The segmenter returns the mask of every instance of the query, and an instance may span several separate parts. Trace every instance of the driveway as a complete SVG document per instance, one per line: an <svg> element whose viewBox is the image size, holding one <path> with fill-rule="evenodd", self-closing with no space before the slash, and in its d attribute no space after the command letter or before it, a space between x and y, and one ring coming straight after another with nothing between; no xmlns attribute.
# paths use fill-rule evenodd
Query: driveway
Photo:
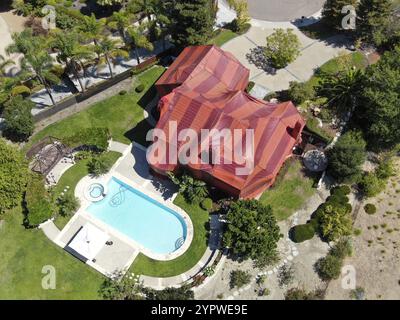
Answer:
<svg viewBox="0 0 400 320"><path fill-rule="evenodd" d="M307 37L292 25L289 24L301 42L301 54L293 63L289 64L286 68L274 71L258 65L254 62L255 52L260 51L266 42L266 37L272 33L274 29L253 26L246 34L235 38L223 45L222 49L230 52L245 66L250 69L250 80L262 87L268 92L284 90L288 89L290 81L296 81L303 82L308 80L313 74L315 70L329 60L338 56L341 52L346 51L345 45L340 44L332 39L328 42L324 41L314 40Z"/></svg>
<svg viewBox="0 0 400 320"><path fill-rule="evenodd" d="M251 16L256 19L264 20L269 21L290 21L299 18L303 16L307 17L312 15L318 12L323 6L325 0L248 0L249 6L249 12Z"/></svg>

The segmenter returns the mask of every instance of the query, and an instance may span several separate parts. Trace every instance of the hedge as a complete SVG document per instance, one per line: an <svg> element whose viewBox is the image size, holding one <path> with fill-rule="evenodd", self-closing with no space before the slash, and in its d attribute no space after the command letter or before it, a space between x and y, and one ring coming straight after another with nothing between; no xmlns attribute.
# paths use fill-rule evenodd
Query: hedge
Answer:
<svg viewBox="0 0 400 320"><path fill-rule="evenodd" d="M51 218L53 214L54 207L53 203L49 194L45 188L43 178L37 175L38 174L33 174L29 179L25 196L24 203L27 211L26 218L29 226L36 226Z"/></svg>
<svg viewBox="0 0 400 320"><path fill-rule="evenodd" d="M202 209L207 210L205 211L210 211L212 208L213 203L211 199L209 198L207 198L203 200L200 205Z"/></svg>

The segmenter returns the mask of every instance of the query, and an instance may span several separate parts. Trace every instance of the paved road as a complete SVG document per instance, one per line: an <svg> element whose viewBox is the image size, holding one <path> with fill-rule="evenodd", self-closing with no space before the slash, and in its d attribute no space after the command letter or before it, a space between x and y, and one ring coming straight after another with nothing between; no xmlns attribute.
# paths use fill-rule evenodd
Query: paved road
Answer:
<svg viewBox="0 0 400 320"><path fill-rule="evenodd" d="M253 18L262 20L271 21L290 21L298 18L310 16L318 12L323 6L326 0L248 0L249 6L249 10L250 14Z"/></svg>

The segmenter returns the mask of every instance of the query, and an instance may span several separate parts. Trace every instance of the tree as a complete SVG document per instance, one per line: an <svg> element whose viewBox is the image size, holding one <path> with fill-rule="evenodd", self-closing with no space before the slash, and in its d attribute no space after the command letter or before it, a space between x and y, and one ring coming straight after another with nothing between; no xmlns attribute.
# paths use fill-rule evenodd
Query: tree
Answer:
<svg viewBox="0 0 400 320"><path fill-rule="evenodd" d="M198 203L202 201L208 194L206 183L200 180L195 179L187 174L183 174L182 176L178 177L168 171L168 175L172 182L179 187L179 193L181 193L188 202L193 203Z"/></svg>
<svg viewBox="0 0 400 320"><path fill-rule="evenodd" d="M365 149L366 143L363 138L361 132L357 131L348 131L340 137L334 146L328 152L329 165L328 166L328 172L339 182L353 183L359 179L361 175L361 165L365 162L366 153Z"/></svg>
<svg viewBox="0 0 400 320"><path fill-rule="evenodd" d="M349 68L335 73L326 73L321 76L322 80L319 86L318 90L320 94L328 99L327 104L334 110L339 113L352 112L355 108L357 99L363 86L363 74L361 70L357 70L354 66Z"/></svg>
<svg viewBox="0 0 400 320"><path fill-rule="evenodd" d="M110 6L123 3L124 0L96 0L97 3L101 6Z"/></svg>
<svg viewBox="0 0 400 320"><path fill-rule="evenodd" d="M241 32L245 29L248 24L250 20L247 1L243 0L233 0L229 2L230 7L231 7L235 10L237 18L232 21L233 27L233 31L236 32Z"/></svg>
<svg viewBox="0 0 400 320"><path fill-rule="evenodd" d="M93 42L96 46L98 43L98 39L103 33L105 28L106 20L104 19L99 19L98 21L93 13L91 14L93 15L89 16L84 15L82 21L77 27L77 31L80 32Z"/></svg>
<svg viewBox="0 0 400 320"><path fill-rule="evenodd" d="M158 5L154 14L154 19L150 22L148 24L151 36L156 39L162 39L163 45L163 49L165 52L166 48L166 38L169 33L169 26L171 23L170 19L169 19L165 13L165 9L163 4L161 3Z"/></svg>
<svg viewBox="0 0 400 320"><path fill-rule="evenodd" d="M22 73L30 77L38 79L45 88L54 106L55 102L51 90L51 84L55 84L60 82L60 79L52 72L53 60L46 48L47 42L43 36L34 36L31 28L29 28L19 33L15 33L12 35L13 43L6 48L6 52L9 54L14 53L20 53L24 55L24 57L21 61L21 65Z"/></svg>
<svg viewBox="0 0 400 320"><path fill-rule="evenodd" d="M153 51L154 49L153 45L147 38L144 34L143 26L142 26L137 27L133 26L128 28L128 33L130 41L131 46L134 50L136 55L137 63L140 64L140 58L138 49L141 48L145 49L149 51Z"/></svg>
<svg viewBox="0 0 400 320"><path fill-rule="evenodd" d="M32 116L31 111L34 105L32 101L28 100L24 100L22 96L18 95L10 100L7 104L4 112L5 126L5 134L13 140L21 141L25 141L30 137L33 132L34 128L34 121Z"/></svg>
<svg viewBox="0 0 400 320"><path fill-rule="evenodd" d="M156 12L157 8L160 4L160 0L131 0L128 4L127 10L132 12L133 13L141 12L142 13L147 17L148 21L152 21L152 15Z"/></svg>
<svg viewBox="0 0 400 320"><path fill-rule="evenodd" d="M27 165L22 154L14 147L8 144L5 140L0 138L0 213L4 213L5 210L11 209L21 203L22 197L26 187L27 177L28 172Z"/></svg>
<svg viewBox="0 0 400 320"><path fill-rule="evenodd" d="M357 32L359 37L366 42L371 44L380 45L385 41L384 31L387 25L390 21L392 2L391 0L361 0L358 7L357 14Z"/></svg>
<svg viewBox="0 0 400 320"><path fill-rule="evenodd" d="M55 32L52 42L52 47L58 51L57 60L61 63L65 64L68 70L72 72L78 81L83 93L85 91L85 87L82 82L78 70L82 60L89 60L93 58L93 52L89 46L85 46L80 43L79 35L72 31L68 33Z"/></svg>
<svg viewBox="0 0 400 320"><path fill-rule="evenodd" d="M327 0L324 5L322 12L322 17L324 22L329 26L335 29L340 30L342 29L342 22L343 18L347 15L347 12L342 14L342 9L346 6L350 5L356 8L358 0Z"/></svg>
<svg viewBox="0 0 400 320"><path fill-rule="evenodd" d="M139 277L134 275L133 273L128 273L124 275L122 272L115 272L111 278L106 278L102 284L100 288L99 292L103 299L110 300L143 300L142 294L143 286L141 282L139 281Z"/></svg>
<svg viewBox="0 0 400 320"><path fill-rule="evenodd" d="M189 286L185 285L184 285L178 288L170 287L168 287L162 290L155 290L150 288L146 288L143 290L146 297L146 300L193 300L194 298L194 293Z"/></svg>
<svg viewBox="0 0 400 320"><path fill-rule="evenodd" d="M202 45L206 43L211 38L215 19L215 17L212 0L182 0L180 1L169 1L169 3L166 7L166 16L171 20L170 31L173 43L179 48L182 49L188 46L195 45Z"/></svg>
<svg viewBox="0 0 400 320"><path fill-rule="evenodd" d="M121 10L121 11L114 12L112 16L110 18L108 24L108 26L112 29L118 30L118 32L123 42L127 44L126 29L130 26L132 21L132 17L130 13L129 12L125 10Z"/></svg>
<svg viewBox="0 0 400 320"><path fill-rule="evenodd" d="M352 228L352 220L350 216L348 211L345 206L340 206L326 205L322 213L319 218L321 233L323 237L329 241L334 241L338 239L343 236L347 236L351 234Z"/></svg>
<svg viewBox="0 0 400 320"><path fill-rule="evenodd" d="M363 130L369 146L379 150L387 148L391 148L400 142L400 51L400 45L395 48L385 53L382 57L379 62L367 68L365 77L363 90L361 92L359 102L357 105L355 116L358 123Z"/></svg>
<svg viewBox="0 0 400 320"><path fill-rule="evenodd" d="M289 84L288 97L296 104L300 104L308 100L312 100L315 96L315 91L313 85L309 82L302 82L302 83L295 81L291 81Z"/></svg>
<svg viewBox="0 0 400 320"><path fill-rule="evenodd" d="M110 76L113 79L114 75L111 64L113 62L119 57L125 58L129 57L129 53L127 51L120 48L120 42L106 37L105 37L100 40L95 48L96 52L100 55L99 63L97 64L102 65L107 64L109 68Z"/></svg>
<svg viewBox="0 0 400 320"><path fill-rule="evenodd" d="M318 260L315 266L318 274L320 278L324 281L326 281L334 279L338 279L341 273L342 264L342 260L332 255L328 254L327 256Z"/></svg>
<svg viewBox="0 0 400 320"><path fill-rule="evenodd" d="M293 33L293 30L289 29L285 30L280 28L278 29L274 29L273 33L266 38L267 42L266 47L264 53L266 58L274 67L279 69L286 67L290 63L294 61L298 56L300 52L300 42L296 34Z"/></svg>
<svg viewBox="0 0 400 320"><path fill-rule="evenodd" d="M223 237L224 246L228 247L234 255L237 255L245 259L249 258L261 262L261 266L276 260L277 254L277 243L280 237L279 228L270 206L265 206L261 203L255 200L238 200L229 205L226 215L227 227Z"/></svg>

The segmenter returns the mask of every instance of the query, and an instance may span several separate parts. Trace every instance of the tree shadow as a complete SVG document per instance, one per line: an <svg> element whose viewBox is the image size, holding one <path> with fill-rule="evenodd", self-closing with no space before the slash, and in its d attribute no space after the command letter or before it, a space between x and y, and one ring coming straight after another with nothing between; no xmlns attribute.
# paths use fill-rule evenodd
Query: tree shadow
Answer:
<svg viewBox="0 0 400 320"><path fill-rule="evenodd" d="M259 69L263 70L267 73L274 75L276 74L276 69L271 66L268 61L265 57L264 50L265 52L265 47L262 46L258 46L249 50L251 52L246 54L246 59L247 59L249 63L254 65Z"/></svg>
<svg viewBox="0 0 400 320"><path fill-rule="evenodd" d="M7 12L13 9L11 5L12 5L13 0L2 0L0 4L0 12Z"/></svg>

